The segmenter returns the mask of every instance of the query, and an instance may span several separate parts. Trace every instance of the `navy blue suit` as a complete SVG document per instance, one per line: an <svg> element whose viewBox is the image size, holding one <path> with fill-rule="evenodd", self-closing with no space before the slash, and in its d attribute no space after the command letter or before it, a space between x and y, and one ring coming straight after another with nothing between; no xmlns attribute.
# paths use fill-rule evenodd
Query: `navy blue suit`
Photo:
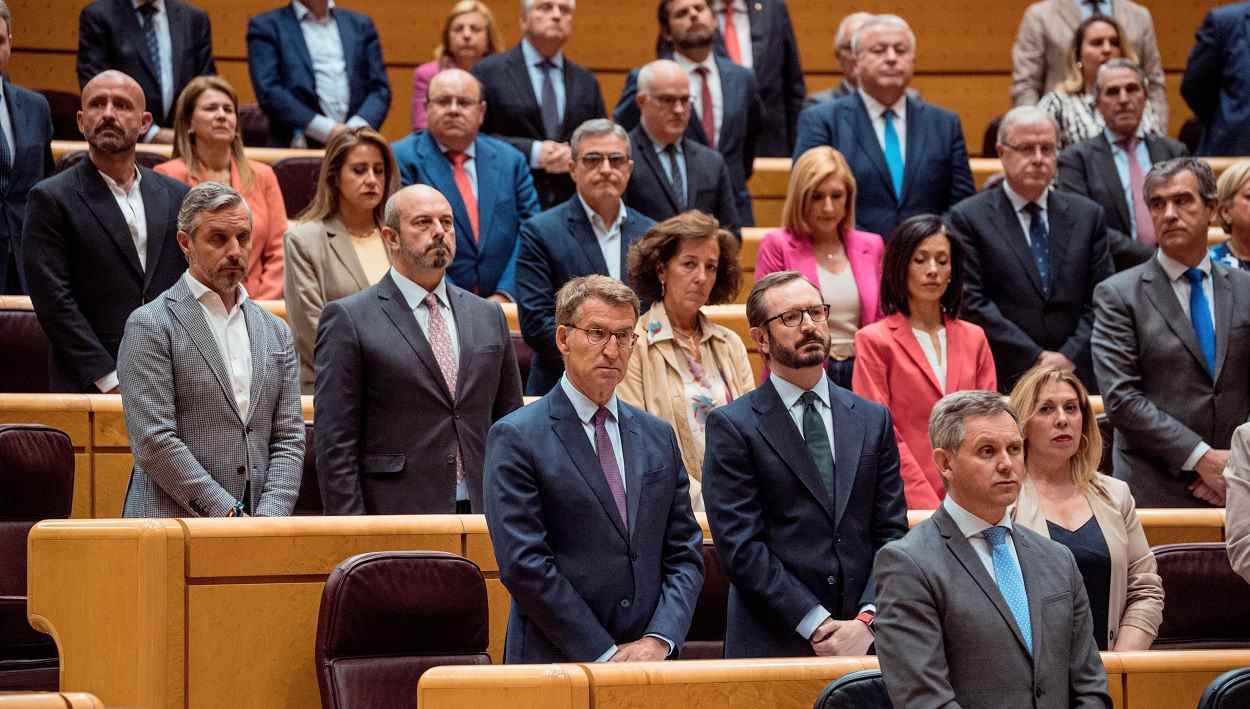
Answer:
<svg viewBox="0 0 1250 709"><path fill-rule="evenodd" d="M753 208L746 181L752 176L757 141L762 129L761 104L754 73L718 55L715 59L721 82L723 106L722 124L715 148L721 153L728 168L735 193L735 207L742 226L754 226ZM614 111L614 120L628 130L633 130L640 122L640 110L635 100L638 70L631 70ZM699 120L693 112L686 133L686 137L705 146L709 143Z"/></svg>
<svg viewBox="0 0 1250 709"><path fill-rule="evenodd" d="M534 351L526 386L526 395L539 396L546 394L558 381L564 370L563 361L555 342L555 294L569 279L592 274L609 275L609 270L593 229L579 198L576 194L566 202L540 214L522 224L520 250L517 260L517 304L523 339ZM630 246L641 238L655 222L629 207L621 228L621 278L627 275L627 255Z"/></svg>
<svg viewBox="0 0 1250 709"><path fill-rule="evenodd" d="M803 439L770 378L757 389L710 413L707 422L703 478L705 503L711 534L732 584L726 624L725 657L806 657L814 654L809 641L795 630L812 608L821 604L835 619L850 619L876 598L871 568L877 551L888 542L903 537L908 530L898 453L889 410L829 383L834 432L835 496L831 501Z"/></svg>
<svg viewBox="0 0 1250 709"><path fill-rule="evenodd" d="M699 210L716 218L722 227L739 235L740 225L729 173L723 159L718 152L684 137L680 140L686 166L685 181L686 194L679 196L675 193L667 171L667 160L657 155L654 144L640 125L630 131L631 155L634 166L624 198L626 204L659 222L691 209Z"/></svg>
<svg viewBox="0 0 1250 709"><path fill-rule="evenodd" d="M4 81L2 88L13 134L14 145L10 145L11 167L6 184L0 193L0 294L26 292L19 254L28 193L35 184L53 173L54 165L50 144L53 129L48 102L42 95Z"/></svg>
<svg viewBox="0 0 1250 709"><path fill-rule="evenodd" d="M1223 156L1250 155L1250 80L1250 2L1240 2L1210 10L1196 34L1195 44L1191 50L1180 87L1181 94L1203 126L1203 134L1196 153L1201 156Z"/></svg>
<svg viewBox="0 0 1250 709"><path fill-rule="evenodd" d="M794 159L810 148L822 145L832 146L844 155L857 182L856 225L859 229L880 234L888 241L896 225L912 215L927 213L942 214L975 191L960 120L954 113L909 96L907 100L905 164L901 198L895 195L883 152L861 96L856 92L830 102L806 108L800 115Z"/></svg>
<svg viewBox="0 0 1250 709"><path fill-rule="evenodd" d="M689 482L673 430L667 423L621 401L618 406L628 525L623 524L595 452L568 396L559 385L539 401L516 410L492 426L487 439L484 482L485 512L501 580L513 597L505 646L505 663L592 662L612 646L634 641L648 634L659 634L680 648L685 639L703 579L702 534L692 512L688 492Z"/></svg>
<svg viewBox="0 0 1250 709"><path fill-rule="evenodd" d="M301 131L321 110L316 90L312 61L293 7L289 5L251 18L247 29L247 40L249 72L259 105L268 117L272 145L289 148L294 132ZM330 11L339 31L350 92L347 119L358 115L376 129L381 126L389 110L391 94L378 35L372 20L366 15L336 7Z"/></svg>
<svg viewBox="0 0 1250 709"><path fill-rule="evenodd" d="M450 202L455 216L456 256L446 273L452 283L485 298L500 291L516 300L516 260L520 242L518 235L521 223L540 212L539 205L527 159L506 142L480 134L474 142L480 236L474 240L467 211L454 180L452 166L428 131L411 134L391 146L399 166L403 185L426 184L440 191Z"/></svg>

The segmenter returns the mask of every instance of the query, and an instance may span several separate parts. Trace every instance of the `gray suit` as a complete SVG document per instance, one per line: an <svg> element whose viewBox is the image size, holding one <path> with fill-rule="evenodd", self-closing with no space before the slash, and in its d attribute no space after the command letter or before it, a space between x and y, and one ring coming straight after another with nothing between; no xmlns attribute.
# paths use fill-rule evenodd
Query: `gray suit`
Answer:
<svg viewBox="0 0 1250 709"><path fill-rule="evenodd" d="M1185 313L1158 258L1109 278L1097 287L1094 297L1095 319L1091 343L1094 366L1110 421L1115 426L1114 475L1129 483L1139 507L1195 507L1204 505L1187 491L1187 486L1196 476L1180 469L1200 440L1217 449L1228 449L1234 429L1250 416L1250 273L1212 264L1216 340L1215 379L1209 374L1189 317Z"/></svg>
<svg viewBox="0 0 1250 709"><path fill-rule="evenodd" d="M1068 549L1017 525L1012 533L1029 604L1033 649L1031 656L998 586L947 510L941 506L930 518L913 528L904 538L886 545L877 555L874 572L877 589L876 650L893 705L910 709L933 707L995 708L1002 707L1111 707L1105 673L1093 637L1092 620L1082 577Z"/></svg>
<svg viewBox="0 0 1250 709"><path fill-rule="evenodd" d="M302 475L305 434L298 380L298 362L290 332L285 323L249 300L242 304L250 344L252 367L249 411L239 412L225 365L200 304L181 278L158 298L134 311L127 321L118 359L118 371L125 418L135 462L123 512L125 517L168 517L225 516L250 482L250 516L287 516L293 511Z"/></svg>

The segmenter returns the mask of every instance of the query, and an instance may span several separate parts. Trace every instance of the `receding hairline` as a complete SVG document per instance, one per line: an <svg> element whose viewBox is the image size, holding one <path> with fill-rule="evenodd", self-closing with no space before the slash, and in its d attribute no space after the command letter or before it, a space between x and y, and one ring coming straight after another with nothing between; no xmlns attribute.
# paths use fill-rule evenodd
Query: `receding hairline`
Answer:
<svg viewBox="0 0 1250 709"><path fill-rule="evenodd" d="M470 85L476 88L478 98L481 99L482 95L482 89L480 81L469 72L455 67L441 71L432 78L427 89L427 98L433 95L436 86L441 88L443 84L457 80L463 81L467 79Z"/></svg>
<svg viewBox="0 0 1250 709"><path fill-rule="evenodd" d="M684 79L688 90L690 85L689 77L678 63L668 59L656 59L643 66L639 71L637 79L637 92L641 95L650 95L650 88L653 83L660 80L680 78ZM666 76L664 72L671 74Z"/></svg>

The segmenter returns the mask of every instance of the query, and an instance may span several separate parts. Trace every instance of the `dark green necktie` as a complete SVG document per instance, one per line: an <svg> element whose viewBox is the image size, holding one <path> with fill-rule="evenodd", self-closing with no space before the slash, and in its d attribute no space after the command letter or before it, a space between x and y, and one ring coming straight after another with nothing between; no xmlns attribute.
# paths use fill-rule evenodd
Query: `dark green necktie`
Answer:
<svg viewBox="0 0 1250 709"><path fill-rule="evenodd" d="M817 407L818 397L813 391L805 391L799 399L804 404L803 421L803 434L807 450L820 474L830 502L835 501L834 461L827 430Z"/></svg>

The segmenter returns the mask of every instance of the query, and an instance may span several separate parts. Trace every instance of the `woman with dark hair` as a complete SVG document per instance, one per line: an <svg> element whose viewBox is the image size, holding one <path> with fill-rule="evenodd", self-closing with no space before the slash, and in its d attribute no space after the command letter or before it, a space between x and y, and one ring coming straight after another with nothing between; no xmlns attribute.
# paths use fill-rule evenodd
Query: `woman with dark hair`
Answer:
<svg viewBox="0 0 1250 709"><path fill-rule="evenodd" d="M501 50L503 45L492 11L486 4L477 0L459 0L453 6L444 21L439 45L435 48L433 60L419 66L414 70L412 83L411 124L412 132L419 132L427 127L426 105L430 80L441 71L454 67L469 71L482 59Z"/></svg>
<svg viewBox="0 0 1250 709"><path fill-rule="evenodd" d="M940 216L926 214L910 217L896 228L884 253L881 303L885 318L855 333L857 360L853 376L853 391L888 407L893 418L905 495L909 509L936 509L946 490L934 463L928 433L929 413L936 402L946 394L965 389L997 390L996 371L988 343L982 328L958 318L963 295L963 269L959 240L949 237Z"/></svg>
<svg viewBox="0 0 1250 709"><path fill-rule="evenodd" d="M693 209L656 224L630 249L628 263L630 281L642 302L654 303L639 319L635 329L638 339L617 392L621 399L669 422L674 429L690 481L690 494L695 511L702 511L701 471L704 449L704 426L710 410L728 403L754 388L751 366L744 343L732 330L714 323L700 310L703 306L732 302L739 290L738 240L712 217Z"/></svg>

